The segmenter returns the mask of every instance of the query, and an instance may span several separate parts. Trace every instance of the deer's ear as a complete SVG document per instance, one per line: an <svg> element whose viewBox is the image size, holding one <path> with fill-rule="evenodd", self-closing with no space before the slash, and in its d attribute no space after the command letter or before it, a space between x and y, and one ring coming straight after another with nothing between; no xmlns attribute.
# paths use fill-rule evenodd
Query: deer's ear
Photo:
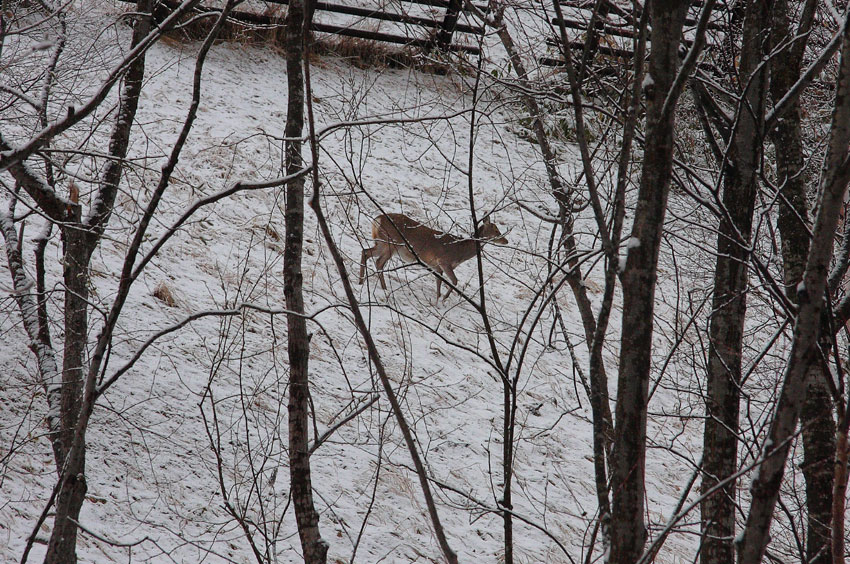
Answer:
<svg viewBox="0 0 850 564"><path fill-rule="evenodd" d="M490 215L488 213L488 215L484 217L482 221L482 225L487 225L491 223L490 219Z"/></svg>

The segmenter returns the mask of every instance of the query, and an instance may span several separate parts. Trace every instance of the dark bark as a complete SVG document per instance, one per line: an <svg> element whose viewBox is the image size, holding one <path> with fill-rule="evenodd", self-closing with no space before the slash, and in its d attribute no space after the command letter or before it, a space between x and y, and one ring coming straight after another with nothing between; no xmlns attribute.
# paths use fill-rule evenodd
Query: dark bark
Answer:
<svg viewBox="0 0 850 564"><path fill-rule="evenodd" d="M845 13L841 31L842 43L835 100L814 228L802 281L797 290L799 308L794 328L791 349L779 399L766 439L760 454L763 460L751 486L752 500L746 524L738 548L739 564L756 564L763 558L769 539L769 532L773 511L778 498L786 461L805 395L806 378L810 367L819 359L818 340L821 332L827 276L832 255L834 236L847 185L850 181L850 164L846 158L850 144L850 29L847 25L848 14Z"/></svg>
<svg viewBox="0 0 850 564"><path fill-rule="evenodd" d="M810 563L832 563L830 536L832 521L833 483L833 462L836 451L836 428L833 416L834 405L827 383L822 363L816 363L810 369L807 377L806 398L801 410L801 419L804 459L801 467L806 483L807 534L806 539L806 561ZM802 133L800 125L802 116L799 101L794 99L787 109L783 119L778 121L771 135L776 155L777 177L780 193L777 223L781 241L786 293L792 302L796 302L796 287L802 279L809 243L809 214L806 189L808 179L805 173ZM775 58L771 68L771 94L774 101L779 100L788 92L800 76L802 56L806 43L804 38ZM806 38L805 33L811 26L816 4L813 0L807 2L799 28L792 35L787 0L777 0L774 9L773 44L775 48L794 36Z"/></svg>
<svg viewBox="0 0 850 564"><path fill-rule="evenodd" d="M72 449L81 408L88 327L88 269L90 252L80 221L63 226L65 249L64 261L65 303L65 332L62 377L62 397L60 407L60 432L61 458L57 460L57 469L61 484L56 500L54 523L45 560L46 564L76 563L76 540L80 510L87 490L85 475L85 442Z"/></svg>
<svg viewBox="0 0 850 564"><path fill-rule="evenodd" d="M60 433L61 457L57 462L60 484L56 500L54 523L45 560L45 564L66 564L76 562L76 540L80 510L86 494L85 461L86 455L85 434L91 403L83 400L84 390L91 394L94 383L92 375L87 369L89 270L91 256L100 240L111 213L128 148L130 131L136 111L144 73L145 58L143 53L129 67L125 77L125 84L120 97L118 112L110 140L109 151L114 158L110 160L103 175L91 214L84 221L77 206L67 208L68 217L62 227L64 247L63 270L64 285L64 343L60 413L61 429ZM137 45L150 31L149 19L143 16L137 19L132 46ZM140 0L136 11L141 14L150 13L150 0Z"/></svg>
<svg viewBox="0 0 850 564"><path fill-rule="evenodd" d="M737 470L737 442L744 325L746 314L746 295L750 240L758 181L757 174L762 151L765 102L768 86L767 67L759 65L769 46L769 1L754 0L747 3L743 26L743 40L740 57L739 83L747 88L742 93L723 166L724 184L722 202L725 214L721 221L718 234L713 299L709 330L709 344L704 435L702 493L711 490L720 482L725 482L725 486L701 502L701 524L703 540L700 551L701 564L732 564L735 558L734 545L737 480L732 477Z"/></svg>
<svg viewBox="0 0 850 564"><path fill-rule="evenodd" d="M505 564L513 564L514 560L513 552L514 546L513 540L512 495L513 462L516 403L516 388L512 381L506 378L503 384L503 453L502 468L504 484L502 490L502 496L498 504L506 510L502 513L503 521L503 537L504 559Z"/></svg>
<svg viewBox="0 0 850 564"><path fill-rule="evenodd" d="M629 249L625 267L621 277L623 289L623 313L616 410L616 424L611 473L612 509L610 562L617 564L633 563L640 558L646 539L643 502L645 462L647 401L652 345L654 298L659 250L671 178L674 137L674 109L681 90L676 80L679 64L678 49L688 3L658 0L650 2L652 27L649 69L652 85L646 90L647 106L646 144L637 205L631 235L640 244Z"/></svg>
<svg viewBox="0 0 850 564"><path fill-rule="evenodd" d="M299 176L286 184L285 219L284 289L287 311L288 340L287 345L290 371L288 411L289 417L289 452L291 493L305 564L325 564L329 545L322 539L319 528L319 515L313 502L309 447L309 341L304 315L302 261L304 208L304 176ZM297 173L303 166L301 137L304 124L304 76L303 72L305 11L304 0L293 0L289 4L286 20L286 54L288 101L285 134L287 138L285 152L287 175Z"/></svg>
<svg viewBox="0 0 850 564"><path fill-rule="evenodd" d="M845 512L845 499L848 482L848 445L847 412L839 430L836 451L834 469L834 479L835 487L833 495L833 505L832 510L833 520L831 544L830 548L833 555L832 564L844 564L845 560L844 556Z"/></svg>
<svg viewBox="0 0 850 564"><path fill-rule="evenodd" d="M605 219L598 196L591 156L585 136L580 84L585 70L591 44L596 40L589 34L578 71L574 67L560 3L556 0L553 4L559 23L561 43L573 100L577 133L584 171L599 231L602 235L602 248L606 255L605 276L605 288L599 310L598 318L594 320L577 264L571 264L571 274L568 280L579 308L585 329L590 356L590 399L593 418L593 447L597 497L604 550L610 548L610 506L606 462L610 468L614 434L613 422L610 408L606 374L602 354L613 301L619 265L619 249L625 214L625 193L631 159L631 149L637 122L637 112L644 75L644 65L649 11L645 11L636 19L635 70L631 90L624 100L626 111L611 221ZM598 2L594 8L593 20L607 12L608 6ZM572 253L577 248L571 233L566 241L566 249Z"/></svg>
<svg viewBox="0 0 850 564"><path fill-rule="evenodd" d="M833 462L836 456L836 427L833 415L833 401L825 380L829 376L825 374L820 363L816 363L811 368L807 377L806 398L801 410L801 418L804 459L801 467L806 483L807 532L806 539L806 561L810 564L826 564L833 562L831 541L834 471Z"/></svg>

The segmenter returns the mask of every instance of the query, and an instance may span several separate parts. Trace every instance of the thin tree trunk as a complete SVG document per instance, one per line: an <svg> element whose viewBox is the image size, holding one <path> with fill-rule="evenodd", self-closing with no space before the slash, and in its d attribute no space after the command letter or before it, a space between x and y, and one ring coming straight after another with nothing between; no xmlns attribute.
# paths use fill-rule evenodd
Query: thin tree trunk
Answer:
<svg viewBox="0 0 850 564"><path fill-rule="evenodd" d="M834 235L847 186L850 181L850 165L847 161L848 146L850 146L850 29L846 12L841 31L842 44L835 101L821 186L817 214L803 278L797 289L799 308L793 334L792 346L778 403L761 454L763 460L751 486L752 498L750 510L738 548L739 564L756 564L763 558L769 539L770 524L782 481L786 461L805 395L806 378L810 367L818 357L817 343L820 333L829 264L832 256Z"/></svg>
<svg viewBox="0 0 850 564"><path fill-rule="evenodd" d="M844 515L846 494L848 482L848 450L847 413L844 413L845 419L838 435L834 467L834 483L835 489L832 498L833 505L832 510L832 536L830 550L833 557L830 561L819 559L819 561L834 564L844 564L844 544L845 522Z"/></svg>
<svg viewBox="0 0 850 564"><path fill-rule="evenodd" d="M504 559L505 564L513 564L512 489L514 437L514 420L516 409L516 383L506 378L503 383L503 415L504 427L503 460L502 464L503 480L502 497L499 503L506 509L503 513ZM574 239L567 218L570 201L567 191L561 181L556 165L556 159L543 126L541 108L534 97L526 94L521 97L532 120L532 127L539 145L552 192L559 206L567 256L575 256ZM504 4L494 4L492 11L492 20L487 20L488 15L480 14L496 32L517 74L518 80L529 92L528 75L504 20ZM593 320L589 299L582 302L579 298L579 307L586 325L587 319ZM577 281L580 277L577 263L571 274L567 274L569 282L580 286ZM471 8L476 9L468 3Z"/></svg>
<svg viewBox="0 0 850 564"><path fill-rule="evenodd" d="M290 373L288 410L289 418L289 446L291 495L305 564L325 564L329 545L322 539L319 528L319 515L315 508L312 492L309 446L309 342L304 315L302 261L304 210L304 177L300 176L287 182L285 208L284 292L287 307L288 351ZM303 29L305 25L304 0L292 0L289 4L286 21L286 55L288 91L288 103L285 133L287 139L285 149L287 175L294 174L303 168L301 137L304 123Z"/></svg>
<svg viewBox="0 0 850 564"><path fill-rule="evenodd" d="M594 348L594 338L598 332L602 335L607 325L606 311L607 299L600 317L603 321L603 327L598 327L592 311L592 305L583 282L578 256L576 239L573 233L570 208L572 196L562 182L556 166L556 158L542 121L543 111L533 96L524 93L521 97L532 120L532 125L541 153L552 193L558 204L562 230L561 243L569 269L565 276L575 298L584 327L587 347L591 354L590 365L590 401L594 428L593 441L596 491L601 521L606 524L610 510L606 464L613 436L613 424L609 401L607 379L600 346ZM504 5L499 4L492 12L492 22L488 23L495 29L517 73L519 83L527 93L533 90L528 80L528 74L503 18ZM509 512L503 514L506 552L505 562L512 562L512 545L511 516ZM510 510L510 488L505 487L503 497L504 506ZM511 400L509 386L505 384L504 402ZM505 402L504 416L508 418L512 413ZM505 473L512 468L512 464L504 467ZM607 543L607 532L602 533ZM505 457L509 455L506 448Z"/></svg>
<svg viewBox="0 0 850 564"><path fill-rule="evenodd" d="M814 363L807 376L806 397L801 412L801 418L804 458L801 467L806 483L807 532L806 539L806 559L809 564L827 564L833 561L831 540L834 473L833 463L836 456L836 427L833 415L833 400L824 378L831 377L824 373L821 363Z"/></svg>
<svg viewBox="0 0 850 564"><path fill-rule="evenodd" d="M646 539L643 509L648 385L651 364L654 300L658 259L664 218L671 179L674 138L674 109L681 90L676 80L679 65L678 50L688 3L669 0L649 1L650 17L652 22L650 59L646 93L647 101L647 129L642 174L631 237L639 245L630 245L622 277L623 297L623 313L616 410L616 424L611 473L612 509L610 562L617 564L633 563L640 558Z"/></svg>
<svg viewBox="0 0 850 564"><path fill-rule="evenodd" d="M90 253L81 221L66 224L63 230L65 248L64 263L65 301L65 333L62 378L62 398L60 406L60 433L61 457L57 462L57 470L61 484L56 500L54 523L44 564L72 564L76 562L76 539L80 512L87 488L85 474L85 442L72 450L73 441L81 406L88 327L88 270Z"/></svg>
<svg viewBox="0 0 850 564"><path fill-rule="evenodd" d="M724 188L722 201L726 215L721 221L717 241L717 255L713 288L713 300L709 331L709 347L704 435L702 492L707 492L723 481L726 485L701 502L701 524L703 541L700 550L701 564L734 564L734 546L737 479L732 478L737 470L738 424L744 324L746 316L746 295L750 240L758 182L757 173L761 156L766 93L768 87L767 66L758 66L768 46L768 1L754 0L746 4L738 83L746 86L737 109L735 126L731 133L728 150L723 163Z"/></svg>
<svg viewBox="0 0 850 564"><path fill-rule="evenodd" d="M145 68L145 58L142 54L130 66L125 77L115 124L110 139L109 154L114 157L107 165L89 216L83 221L79 207L73 207L69 221L62 226L64 249L63 265L64 275L64 343L62 377L63 384L60 411L61 429L60 433L61 459L56 461L60 484L56 501L54 522L45 559L46 564L72 564L76 562L76 539L80 512L87 489L85 473L86 446L84 437L89 413L82 414L84 385L88 372L87 368L89 271L91 257L101 237L110 216L128 147L130 131L135 116ZM150 31L150 19L141 14L136 20L132 46L136 46ZM136 13L150 14L150 0L139 0Z"/></svg>
<svg viewBox="0 0 850 564"><path fill-rule="evenodd" d="M801 419L804 459L801 467L806 483L807 526L806 557L809 563L832 562L830 535L832 516L833 477L832 464L836 450L836 427L833 415L834 404L826 382L822 363L815 363L810 369L807 377L806 398L801 410ZM806 193L806 180L802 170L804 166L799 104L795 103L783 120L779 121L773 135L777 161L778 181L782 189L777 223L782 244L786 291L791 301L796 302L796 288L801 280L809 245L809 217ZM780 73L774 68L772 81L778 81Z"/></svg>
<svg viewBox="0 0 850 564"><path fill-rule="evenodd" d="M811 367L807 377L806 398L801 411L801 419L804 459L801 467L806 483L807 528L806 543L806 561L811 564L832 562L832 547L830 537L832 523L833 481L834 474L831 462L836 458L836 428L833 416L833 403L821 362ZM802 279L809 243L809 213L806 192L807 178L805 174L801 122L800 101L794 100L771 134L776 156L778 184L781 188L777 223L781 240L786 293L791 301L796 303L796 287ZM776 57L771 68L771 93L774 100L780 100L799 78L806 41L802 39L787 49L785 56ZM815 0L807 2L799 28L792 36L787 0L777 0L774 6L774 48L794 37L808 37L805 33L810 29L816 6Z"/></svg>
<svg viewBox="0 0 850 564"><path fill-rule="evenodd" d="M805 399L800 413L804 454L804 459L801 467L806 483L807 528L806 543L806 558L809 563L832 562L831 534L834 472L832 466L836 451L836 427L833 415L834 404L825 379L831 376L825 375L822 363L814 363L807 374ZM782 244L786 292L790 300L796 304L796 289L801 280L809 245L809 217L806 193L806 182L803 172L802 136L799 125L800 107L795 103L785 118L779 122L773 136L777 162L778 180L782 189L777 223ZM774 69L774 82L779 77Z"/></svg>

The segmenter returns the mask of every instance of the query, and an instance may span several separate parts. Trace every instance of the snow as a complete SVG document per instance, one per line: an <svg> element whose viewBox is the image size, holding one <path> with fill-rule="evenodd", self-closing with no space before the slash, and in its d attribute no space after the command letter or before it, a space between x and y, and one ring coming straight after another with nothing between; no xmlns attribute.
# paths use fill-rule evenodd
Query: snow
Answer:
<svg viewBox="0 0 850 564"><path fill-rule="evenodd" d="M628 239L626 247L628 249L638 248L640 245L640 240L636 237L633 236Z"/></svg>
<svg viewBox="0 0 850 564"><path fill-rule="evenodd" d="M258 522L263 516L281 524L272 549L279 562L300 562L300 547L288 498L285 318L248 310L240 316L206 316L161 340L99 400L88 435L88 495L81 519L88 529L120 542L143 541L131 548L112 547L84 534L79 541L80 562L166 561L245 562L254 558L242 532L226 512L207 430L220 433L225 487L229 500ZM390 263L387 293L379 288L371 261L366 284L356 288L375 339L434 479L451 485L455 491L435 489L441 518L460 561L497 561L501 555L501 518L491 512L500 496L502 390L476 310L455 295L435 305L434 279L425 269ZM152 335L200 311L230 308L242 302L283 309L282 261L284 224L281 189L249 191L204 208L169 242L136 283L116 336L106 377L124 364ZM449 119L398 125L361 125L337 130L322 141L323 202L352 277L356 277L361 250L369 244L369 223L378 210L399 211L455 233L470 232L465 175L469 130L466 114ZM356 548L358 562L407 562L440 559L409 457L381 391L381 400L336 431L311 457L322 537L330 544L329 562L348 562ZM286 101L285 60L276 49L220 43L210 53L197 121L146 245L151 245L192 203L241 181L265 180L279 176ZM563 345L547 347L542 336L556 320L547 312L538 327L519 336L530 341L525 368L520 372L514 511L544 525L577 557L596 511L589 404L572 376L570 356ZM515 134L517 117L496 88L485 93L473 171L475 204L483 211L499 208L493 220L512 233L508 247L487 246L484 264L488 304L500 353L504 355L544 273L548 225L522 213L511 201L551 202L537 148ZM34 364L10 303L4 302L0 361L10 380L0 388L0 444L16 449L0 476L0 560L17 561L54 482L55 466L42 422L46 401L38 396ZM152 49L130 157L139 158L118 199L106 241L94 255L92 299L103 307L113 297L127 242L141 211L133 200L147 201L162 156L176 136L189 102L194 46L169 42ZM340 282L309 208L306 212L304 282L311 340L311 385L319 435L370 398L379 387L345 306ZM315 57L312 69L317 128L359 119L448 115L471 105L462 78L383 68L361 69L333 57ZM675 503L688 462L657 449L647 453L648 513L658 522ZM569 562L547 535L515 519L516 550L522 562ZM580 318L568 291L557 298L580 361L587 364ZM650 436L659 443L689 440L667 423L650 423ZM47 249L49 276L61 280L61 240L54 234ZM459 286L472 296L479 285L472 260L458 268ZM582 281L593 301L601 298L601 278L596 270ZM658 561L674 562L676 547L694 540L669 540ZM177 305L171 308L152 295L160 284L170 288ZM618 343L619 304L612 315L610 343ZM616 374L616 351L604 352L609 374ZM40 561L46 547L37 542L29 561ZM91 330L96 336L101 321L95 314ZM210 427L214 408L218 427Z"/></svg>
<svg viewBox="0 0 850 564"><path fill-rule="evenodd" d="M55 41L43 41L32 44L32 49L35 51L46 50L51 48L55 45Z"/></svg>

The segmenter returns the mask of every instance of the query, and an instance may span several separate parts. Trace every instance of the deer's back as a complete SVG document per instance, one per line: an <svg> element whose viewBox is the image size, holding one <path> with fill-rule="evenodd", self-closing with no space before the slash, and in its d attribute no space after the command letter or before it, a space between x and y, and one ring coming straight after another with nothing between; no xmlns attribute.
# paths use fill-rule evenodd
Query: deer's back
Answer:
<svg viewBox="0 0 850 564"><path fill-rule="evenodd" d="M391 246L393 254L397 254L407 261L416 261L417 257L425 263L433 265L439 262L445 252L445 244L452 242L445 239L450 236L425 226L418 221L400 213L389 213L376 217L372 226L372 237L379 244L385 244Z"/></svg>

